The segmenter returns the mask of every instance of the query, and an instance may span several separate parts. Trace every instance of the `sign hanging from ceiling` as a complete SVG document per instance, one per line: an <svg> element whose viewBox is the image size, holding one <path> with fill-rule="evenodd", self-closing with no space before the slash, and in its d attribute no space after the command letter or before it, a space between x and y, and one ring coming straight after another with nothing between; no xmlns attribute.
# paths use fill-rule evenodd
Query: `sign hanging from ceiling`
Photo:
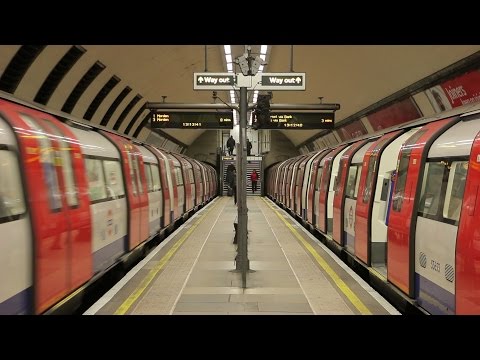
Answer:
<svg viewBox="0 0 480 360"><path fill-rule="evenodd" d="M262 129L275 129L282 130L286 129L291 130L296 129L300 130L323 129L333 129L334 125L334 112L291 112L271 111L269 123L261 126Z"/></svg>
<svg viewBox="0 0 480 360"><path fill-rule="evenodd" d="M229 73L194 73L194 90L230 90L234 89L235 83L235 74Z"/></svg>
<svg viewBox="0 0 480 360"><path fill-rule="evenodd" d="M233 110L226 111L205 112L194 111L196 112L177 112L169 111L153 110L151 113L151 128L166 128L189 129L233 129Z"/></svg>
<svg viewBox="0 0 480 360"><path fill-rule="evenodd" d="M277 90L305 90L305 73L262 73L260 82L262 83L255 88L261 90L268 90L272 91Z"/></svg>

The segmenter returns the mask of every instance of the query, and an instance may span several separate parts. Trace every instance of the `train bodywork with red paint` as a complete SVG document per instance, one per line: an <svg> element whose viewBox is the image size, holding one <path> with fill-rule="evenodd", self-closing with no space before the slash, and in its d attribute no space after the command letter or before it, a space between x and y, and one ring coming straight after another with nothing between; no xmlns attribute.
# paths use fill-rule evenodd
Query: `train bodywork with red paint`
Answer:
<svg viewBox="0 0 480 360"><path fill-rule="evenodd" d="M382 278L387 287L430 314L480 314L480 207L480 104L472 104L430 117L423 118L355 140L351 140L330 148L300 156L275 164L267 169L267 195L298 217L298 205L303 201L281 197L282 174L289 170L289 179L294 179L308 195L308 204L312 204L311 211L307 205L306 226L315 228L325 242L331 247L345 252L360 265L369 269ZM328 205L335 181L337 186L333 204L333 216L330 220ZM351 218L355 230L349 235L344 223ZM349 214L346 210L346 201L356 205ZM306 158L313 159L308 168ZM355 145L359 153L355 161ZM352 188L354 172L356 185ZM357 171L351 171L354 164Z"/></svg>
<svg viewBox="0 0 480 360"><path fill-rule="evenodd" d="M186 216L185 199L182 174L186 172L187 162L194 173L192 186L196 189L195 207L199 208L216 196L216 170L211 166L182 156L183 162L178 161L175 155L109 131L97 129L92 125L73 120L65 121L45 111L0 98L0 162L2 169L0 176L0 231L3 235L0 256L0 314L40 314L48 312L111 269L117 264L130 261L134 254L142 253L141 248L166 230L171 230L175 221ZM193 208L193 198L189 204Z"/></svg>

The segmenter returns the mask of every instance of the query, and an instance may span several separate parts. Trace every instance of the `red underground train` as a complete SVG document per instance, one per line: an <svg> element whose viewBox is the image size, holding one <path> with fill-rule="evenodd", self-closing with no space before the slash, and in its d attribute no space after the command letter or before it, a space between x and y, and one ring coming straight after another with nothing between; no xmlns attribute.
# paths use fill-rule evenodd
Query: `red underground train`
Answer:
<svg viewBox="0 0 480 360"><path fill-rule="evenodd" d="M480 314L480 146L480 105L467 105L429 118L423 118L361 138L351 140L330 148L299 156L274 165L267 169L267 195L290 211L310 229L320 234L323 240L372 272L379 274L386 284L425 312L432 314Z"/></svg>
<svg viewBox="0 0 480 360"><path fill-rule="evenodd" d="M40 314L45 313L116 264L130 261L141 254L144 245L164 232L215 197L217 193L217 173L213 167L180 154L171 153L106 130L102 130L78 121L63 121L49 113L0 98L0 314Z"/></svg>

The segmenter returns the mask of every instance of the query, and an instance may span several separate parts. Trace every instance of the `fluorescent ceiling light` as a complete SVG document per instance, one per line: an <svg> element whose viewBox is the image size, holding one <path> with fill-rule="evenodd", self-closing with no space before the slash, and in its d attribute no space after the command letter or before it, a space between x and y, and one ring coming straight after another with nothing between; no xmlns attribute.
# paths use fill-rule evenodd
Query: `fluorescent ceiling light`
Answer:
<svg viewBox="0 0 480 360"><path fill-rule="evenodd" d="M224 45L224 50L226 55L231 54L231 46L229 45Z"/></svg>
<svg viewBox="0 0 480 360"><path fill-rule="evenodd" d="M230 54L226 54L226 62L228 63L232 63L232 55Z"/></svg>
<svg viewBox="0 0 480 360"><path fill-rule="evenodd" d="M267 53L268 45L261 45L261 49L260 53L262 54L266 54Z"/></svg>
<svg viewBox="0 0 480 360"><path fill-rule="evenodd" d="M227 62L227 69L229 72L233 72L233 65L230 61L230 63Z"/></svg>
<svg viewBox="0 0 480 360"><path fill-rule="evenodd" d="M262 72L264 68L264 65L260 65L259 68L259 70L257 71Z"/></svg>
<svg viewBox="0 0 480 360"><path fill-rule="evenodd" d="M265 61L266 58L266 54L262 54L261 53L260 58Z"/></svg>

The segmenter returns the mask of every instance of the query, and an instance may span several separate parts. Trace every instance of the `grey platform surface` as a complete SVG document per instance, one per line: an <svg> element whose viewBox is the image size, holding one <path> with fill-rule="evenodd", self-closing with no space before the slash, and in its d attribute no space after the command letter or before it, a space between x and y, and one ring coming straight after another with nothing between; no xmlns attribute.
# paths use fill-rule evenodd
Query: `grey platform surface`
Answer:
<svg viewBox="0 0 480 360"><path fill-rule="evenodd" d="M306 315L323 314L337 315L346 314L399 314L372 289L346 267L333 259L325 248L310 237L308 233L273 203L261 197L247 197L249 238L248 255L252 271L247 274L247 287L242 289L241 274L235 271L236 246L233 242L233 223L238 211L231 197L220 197L192 217L180 230L175 233L155 252L86 313L107 314L121 313L142 315L175 314L302 314Z"/></svg>

